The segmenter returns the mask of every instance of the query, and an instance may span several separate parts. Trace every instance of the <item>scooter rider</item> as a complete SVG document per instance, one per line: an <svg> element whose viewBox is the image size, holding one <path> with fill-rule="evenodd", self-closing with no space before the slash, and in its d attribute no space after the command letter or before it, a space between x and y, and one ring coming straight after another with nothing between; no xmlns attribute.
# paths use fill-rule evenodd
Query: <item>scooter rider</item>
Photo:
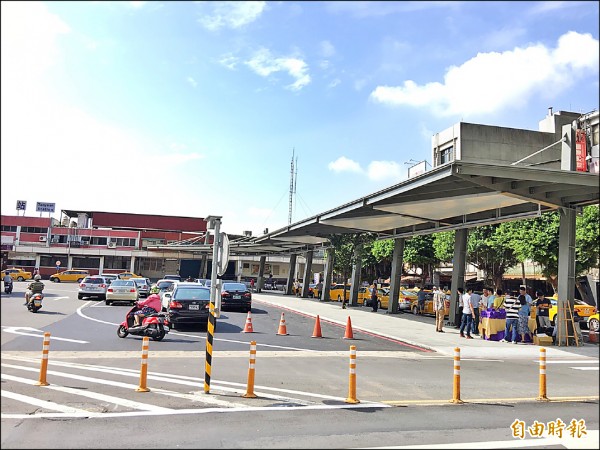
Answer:
<svg viewBox="0 0 600 450"><path fill-rule="evenodd" d="M143 300L139 300L136 305L141 308L141 309L133 313L134 315L134 327L140 326L143 318L149 315L159 312L161 309L161 300L159 294L153 293Z"/></svg>
<svg viewBox="0 0 600 450"><path fill-rule="evenodd" d="M11 276L10 275L9 271L6 271L4 276L3 279L5 289L8 285L12 285L13 281Z"/></svg>
<svg viewBox="0 0 600 450"><path fill-rule="evenodd" d="M26 303L25 301L26 306L29 303L32 296L37 293L42 293L45 286L43 282L39 281L41 280L41 276L38 274L34 276L34 281L29 284L25 293L25 297Z"/></svg>

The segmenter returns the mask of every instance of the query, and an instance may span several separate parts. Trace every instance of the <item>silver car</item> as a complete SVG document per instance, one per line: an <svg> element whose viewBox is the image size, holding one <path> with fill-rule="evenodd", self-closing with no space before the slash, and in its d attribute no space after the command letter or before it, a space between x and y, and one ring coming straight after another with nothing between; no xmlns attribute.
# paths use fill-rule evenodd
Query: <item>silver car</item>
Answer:
<svg viewBox="0 0 600 450"><path fill-rule="evenodd" d="M105 301L106 297L106 294L110 281L102 275L96 275L92 276L85 277L79 285L78 295L78 299L82 299L85 297L95 297Z"/></svg>
<svg viewBox="0 0 600 450"><path fill-rule="evenodd" d="M131 278L130 280L134 281L137 287L138 291L140 297L147 297L149 294L151 285L151 281L147 278Z"/></svg>
<svg viewBox="0 0 600 450"><path fill-rule="evenodd" d="M107 289L105 304L110 305L114 302L124 302L132 304L130 305L135 305L139 298L139 294L135 283L131 280L114 280Z"/></svg>

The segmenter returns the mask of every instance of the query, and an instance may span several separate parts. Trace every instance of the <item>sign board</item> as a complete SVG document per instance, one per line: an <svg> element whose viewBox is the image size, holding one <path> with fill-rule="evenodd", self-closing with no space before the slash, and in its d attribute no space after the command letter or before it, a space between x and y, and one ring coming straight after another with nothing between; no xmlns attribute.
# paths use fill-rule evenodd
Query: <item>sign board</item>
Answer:
<svg viewBox="0 0 600 450"><path fill-rule="evenodd" d="M27 203L27 201L17 200L16 206L16 210L21 210L25 211Z"/></svg>
<svg viewBox="0 0 600 450"><path fill-rule="evenodd" d="M217 272L220 277L226 272L230 254L229 249L229 239L226 233L220 233L220 239L218 251L217 266Z"/></svg>
<svg viewBox="0 0 600 450"><path fill-rule="evenodd" d="M408 168L408 178L411 178L419 175L426 172L426 166L427 162L424 160L419 163L415 164L415 165Z"/></svg>
<svg viewBox="0 0 600 450"><path fill-rule="evenodd" d="M36 205L36 211L39 212L45 212L54 213L55 211L55 203L51 203L37 202Z"/></svg>

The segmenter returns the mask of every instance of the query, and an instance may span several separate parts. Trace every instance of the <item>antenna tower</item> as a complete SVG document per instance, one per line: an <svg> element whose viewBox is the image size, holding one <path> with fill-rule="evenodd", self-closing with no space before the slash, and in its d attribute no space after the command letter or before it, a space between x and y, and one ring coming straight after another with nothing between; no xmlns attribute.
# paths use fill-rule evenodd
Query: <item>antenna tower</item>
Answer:
<svg viewBox="0 0 600 450"><path fill-rule="evenodd" d="M297 166L297 156L295 162L294 159L295 148L294 147L291 162L290 182L289 197L289 204L288 221L288 225L290 225L292 220L293 201L296 193Z"/></svg>

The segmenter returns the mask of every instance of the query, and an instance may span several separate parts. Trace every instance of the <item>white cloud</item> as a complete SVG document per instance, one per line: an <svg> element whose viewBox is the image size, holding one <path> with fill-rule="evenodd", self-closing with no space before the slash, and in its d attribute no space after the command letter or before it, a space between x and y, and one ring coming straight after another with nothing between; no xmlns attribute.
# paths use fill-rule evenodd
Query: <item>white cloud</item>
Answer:
<svg viewBox="0 0 600 450"><path fill-rule="evenodd" d="M292 77L297 81L285 87L297 91L310 83L311 78L308 72L308 66L303 60L293 57L274 57L268 49L262 48L255 53L245 64L249 66L257 74L264 77L268 77L272 74L282 71L286 72Z"/></svg>
<svg viewBox="0 0 600 450"><path fill-rule="evenodd" d="M324 58L328 58L334 55L336 51L334 46L329 41L325 40L320 43L320 46L321 54Z"/></svg>
<svg viewBox="0 0 600 450"><path fill-rule="evenodd" d="M431 82L420 86L411 80L407 80L400 86L378 86L371 94L371 99L377 102L398 106L427 107L440 116L458 115L465 116L481 113L489 113L524 104L532 95L553 93L557 94L575 84L580 77L592 73L598 73L599 49L599 42L589 34L582 34L575 32L568 32L559 38L556 49L549 49L539 44L504 52L481 53L458 67L453 66L448 69L444 77L444 82Z"/></svg>
<svg viewBox="0 0 600 450"><path fill-rule="evenodd" d="M397 163L393 161L372 161L369 165L367 171L368 178L373 181L395 180L399 180L402 178L401 171L401 166Z"/></svg>
<svg viewBox="0 0 600 450"><path fill-rule="evenodd" d="M226 67L231 70L235 70L237 65L240 59L230 54L226 54L228 55L223 55L219 60L218 62L222 65Z"/></svg>
<svg viewBox="0 0 600 450"><path fill-rule="evenodd" d="M199 23L209 30L214 31L224 28L238 29L257 20L266 9L267 5L266 1L225 1L223 2L199 2L200 5L210 8L211 12L206 15L202 15L199 20Z"/></svg>
<svg viewBox="0 0 600 450"><path fill-rule="evenodd" d="M136 174L153 173L158 166L166 173L204 157L200 153L157 144L131 130L120 128L117 124L99 120L90 113L77 106L66 103L63 96L55 92L49 84L48 72L61 62L61 53L57 38L68 35L69 27L58 16L49 13L44 3L22 2L2 2L1 52L2 118L1 148L11 150L1 152L2 169L1 184L2 206L15 203L15 185L21 198L41 202L40 192L44 191L43 201L57 202L58 208L71 208L104 209L107 199L111 198L111 210L129 210L124 197L120 196L124 183L109 181L108 174L112 168L130 168L126 184L143 192L145 198L162 198L164 187L161 183L146 182ZM61 186L53 191L34 183L23 183L23 171L10 169L15 154L27 156L27 171L41 173L52 182L51 186ZM179 180L173 179L172 190L184 189ZM83 191L84 195L72 194Z"/></svg>
<svg viewBox="0 0 600 450"><path fill-rule="evenodd" d="M328 84L328 88L333 88L337 86L341 83L341 80L338 78L337 78L333 80Z"/></svg>
<svg viewBox="0 0 600 450"><path fill-rule="evenodd" d="M139 9L143 7L147 2L145 1L130 1L130 6L136 9Z"/></svg>
<svg viewBox="0 0 600 450"><path fill-rule="evenodd" d="M197 82L190 76L189 75L186 79L187 82L194 88L198 87L197 86Z"/></svg>
<svg viewBox="0 0 600 450"><path fill-rule="evenodd" d="M329 163L328 165L328 169L338 173L341 172L353 172L360 173L364 171L360 166L360 164L343 156L336 160Z"/></svg>

